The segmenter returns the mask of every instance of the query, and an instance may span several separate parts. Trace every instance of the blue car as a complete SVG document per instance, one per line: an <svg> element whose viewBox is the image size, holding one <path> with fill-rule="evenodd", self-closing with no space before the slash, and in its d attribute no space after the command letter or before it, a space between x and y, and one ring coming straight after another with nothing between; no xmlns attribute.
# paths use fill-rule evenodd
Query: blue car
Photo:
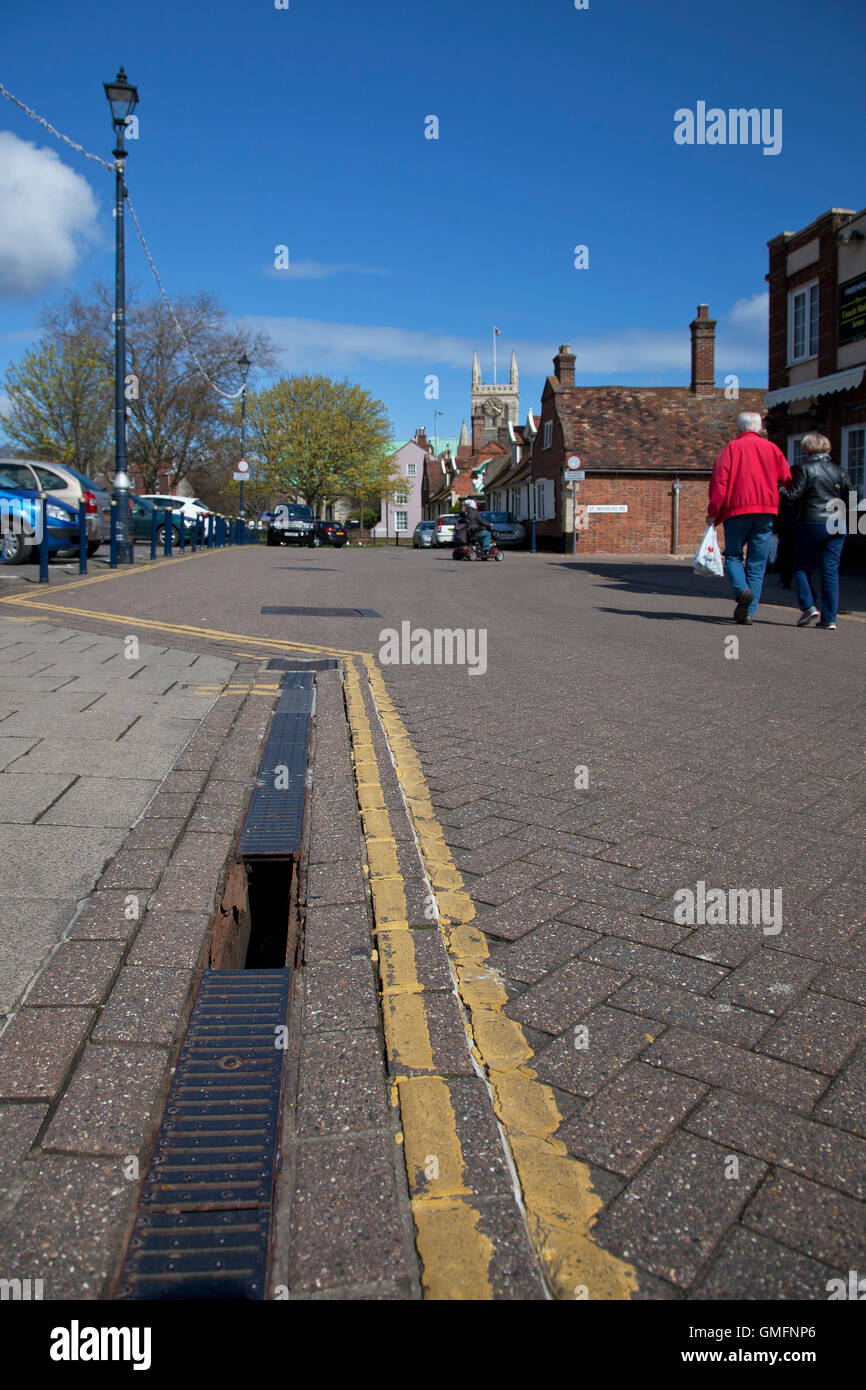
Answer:
<svg viewBox="0 0 866 1390"><path fill-rule="evenodd" d="M0 470L0 564L21 564L37 555L40 536L41 510L38 491L19 488L13 479ZM79 525L77 513L72 507L56 499L46 500L45 513L49 554L67 548L77 548L79 540Z"/></svg>

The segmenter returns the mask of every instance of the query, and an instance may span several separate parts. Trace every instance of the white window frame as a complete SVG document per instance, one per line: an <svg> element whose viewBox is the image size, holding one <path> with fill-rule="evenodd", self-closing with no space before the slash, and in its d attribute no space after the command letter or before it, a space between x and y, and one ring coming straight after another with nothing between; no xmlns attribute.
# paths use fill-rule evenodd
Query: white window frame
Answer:
<svg viewBox="0 0 866 1390"><path fill-rule="evenodd" d="M408 479L414 479L416 476L416 462L407 462L407 468L406 475Z"/></svg>
<svg viewBox="0 0 866 1390"><path fill-rule="evenodd" d="M788 291L788 366L814 359L818 357L820 304L819 293L819 281L815 279ZM799 355L795 354L795 308L797 299L806 296L806 350ZM813 304L815 305L814 314L814 347L812 341Z"/></svg>
<svg viewBox="0 0 866 1390"><path fill-rule="evenodd" d="M850 478L860 500L866 495L866 422L842 428L841 439L841 463L842 469ZM864 436L864 458L857 475L853 472L849 457L849 446L850 436L860 431Z"/></svg>
<svg viewBox="0 0 866 1390"><path fill-rule="evenodd" d="M394 515L395 533L405 533L408 529L408 513L404 510L395 510L393 514Z"/></svg>
<svg viewBox="0 0 866 1390"><path fill-rule="evenodd" d="M408 493L405 491L395 491L394 500L395 505L405 505L408 501Z"/></svg>
<svg viewBox="0 0 866 1390"><path fill-rule="evenodd" d="M544 422L543 441L543 449L548 449L552 447L552 443L553 421L550 419Z"/></svg>
<svg viewBox="0 0 866 1390"><path fill-rule="evenodd" d="M786 450L788 462L792 470L798 464L802 464L804 460L801 449L798 456L797 446L809 431L797 434L787 436L787 448Z"/></svg>

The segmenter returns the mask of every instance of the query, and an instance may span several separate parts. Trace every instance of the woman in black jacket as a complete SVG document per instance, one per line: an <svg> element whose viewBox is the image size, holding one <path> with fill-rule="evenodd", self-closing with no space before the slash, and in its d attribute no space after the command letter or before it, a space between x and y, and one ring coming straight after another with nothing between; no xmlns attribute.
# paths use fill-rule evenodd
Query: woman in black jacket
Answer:
<svg viewBox="0 0 866 1390"><path fill-rule="evenodd" d="M794 581L801 613L797 626L806 626L817 618L817 627L827 630L836 630L839 589L838 574L841 555L847 532L845 516L849 492L853 489L850 480L830 458L830 442L824 435L809 433L801 440L804 462L794 466L792 481L781 497L789 503L798 505L794 567ZM816 606L809 575L820 558L821 570L821 607Z"/></svg>

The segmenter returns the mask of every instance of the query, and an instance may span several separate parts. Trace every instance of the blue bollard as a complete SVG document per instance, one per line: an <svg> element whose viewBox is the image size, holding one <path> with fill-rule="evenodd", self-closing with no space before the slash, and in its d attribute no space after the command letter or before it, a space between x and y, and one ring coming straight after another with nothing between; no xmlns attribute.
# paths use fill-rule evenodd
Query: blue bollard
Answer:
<svg viewBox="0 0 866 1390"><path fill-rule="evenodd" d="M208 536L207 541L208 549L213 549L214 543L214 527L215 519L212 513L208 518Z"/></svg>
<svg viewBox="0 0 866 1390"><path fill-rule="evenodd" d="M186 518L182 512L179 515L179 540L180 550L182 554L185 554L185 542L186 538L185 534L186 530Z"/></svg>
<svg viewBox="0 0 866 1390"><path fill-rule="evenodd" d="M87 542L86 505L82 499L78 506L79 548L79 574L87 575Z"/></svg>
<svg viewBox="0 0 866 1390"><path fill-rule="evenodd" d="M110 568L113 569L117 568L117 504L116 499L111 498L110 525Z"/></svg>
<svg viewBox="0 0 866 1390"><path fill-rule="evenodd" d="M41 492L39 500L41 525L40 530L39 555L39 583L49 583L48 556L48 536L46 510L47 503L45 494Z"/></svg>
<svg viewBox="0 0 866 1390"><path fill-rule="evenodd" d="M173 536L173 527L171 523L172 513L168 508L163 512L164 520L164 555L169 558L172 556Z"/></svg>
<svg viewBox="0 0 866 1390"><path fill-rule="evenodd" d="M152 513L151 537L150 544L150 559L155 561L157 553L157 511L154 506Z"/></svg>

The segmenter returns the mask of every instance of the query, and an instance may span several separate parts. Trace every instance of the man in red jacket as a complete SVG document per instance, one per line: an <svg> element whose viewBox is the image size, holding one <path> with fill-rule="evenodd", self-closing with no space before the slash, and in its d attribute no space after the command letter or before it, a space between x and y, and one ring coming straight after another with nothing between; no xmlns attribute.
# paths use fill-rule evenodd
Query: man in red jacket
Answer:
<svg viewBox="0 0 866 1390"><path fill-rule="evenodd" d="M723 525L725 541L725 568L737 601L733 616L737 623L751 625L759 603L773 529L773 519L779 512L779 487L791 482L792 476L787 460L779 448L761 435L762 423L760 414L746 412L737 417L740 434L716 457L709 486L708 524Z"/></svg>

